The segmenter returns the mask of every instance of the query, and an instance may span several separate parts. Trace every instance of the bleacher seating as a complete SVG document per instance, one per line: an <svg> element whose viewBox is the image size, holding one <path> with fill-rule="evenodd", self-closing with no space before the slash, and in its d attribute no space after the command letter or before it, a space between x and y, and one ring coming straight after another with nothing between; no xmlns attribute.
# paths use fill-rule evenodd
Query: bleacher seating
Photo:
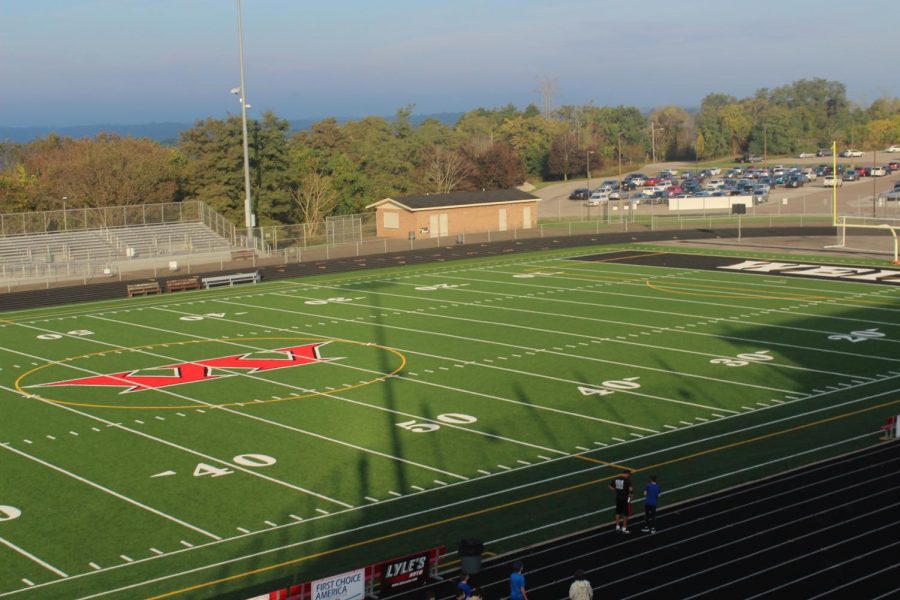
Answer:
<svg viewBox="0 0 900 600"><path fill-rule="evenodd" d="M52 277L57 278L93 276L107 272L127 270L127 263L158 259L162 264L170 257L222 253L226 258L232 247L228 241L200 222L177 222L172 223L100 229L69 231L0 237L0 279L25 281L30 278Z"/></svg>

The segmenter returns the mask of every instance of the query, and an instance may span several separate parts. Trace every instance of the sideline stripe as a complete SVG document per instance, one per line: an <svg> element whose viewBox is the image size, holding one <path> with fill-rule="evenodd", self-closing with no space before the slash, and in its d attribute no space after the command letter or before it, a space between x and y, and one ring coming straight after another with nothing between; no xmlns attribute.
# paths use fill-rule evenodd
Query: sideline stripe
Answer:
<svg viewBox="0 0 900 600"><path fill-rule="evenodd" d="M0 538L0 543L6 546L29 559L42 566L61 577L66 578L70 577L65 572L53 566L32 554L18 546L1 537Z"/></svg>
<svg viewBox="0 0 900 600"><path fill-rule="evenodd" d="M159 600L212 586L291 565L388 540L419 531L433 528L445 524L463 520L568 492L613 480L617 475L604 477L520 499L428 523L422 525L360 541L289 560L275 564L150 597L148 600ZM640 472L657 468L662 465L691 460L700 456L752 443L760 440L827 423L843 418L875 410L900 403L900 399L865 408L799 426L725 445L702 452L698 452L634 470Z"/></svg>

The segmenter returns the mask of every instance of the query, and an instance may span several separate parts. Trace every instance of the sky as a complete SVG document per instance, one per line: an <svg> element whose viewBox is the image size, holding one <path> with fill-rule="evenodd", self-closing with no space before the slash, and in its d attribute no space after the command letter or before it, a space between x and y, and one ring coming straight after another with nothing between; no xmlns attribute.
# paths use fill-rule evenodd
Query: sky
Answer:
<svg viewBox="0 0 900 600"><path fill-rule="evenodd" d="M646 109L669 104L696 108L707 94L720 91L740 98L801 79L818 77L844 82L850 99L864 106L882 96L900 96L900 79L896 75L896 3L885 0L755 0L635 0L631 2L595 0L242 0L246 88L251 117L268 108L285 119L390 115L411 103L415 114L462 112L478 107L541 105L541 83L553 82L553 105L628 105ZM0 0L0 127L187 122L239 112L239 101L228 91L239 84L236 0Z"/></svg>

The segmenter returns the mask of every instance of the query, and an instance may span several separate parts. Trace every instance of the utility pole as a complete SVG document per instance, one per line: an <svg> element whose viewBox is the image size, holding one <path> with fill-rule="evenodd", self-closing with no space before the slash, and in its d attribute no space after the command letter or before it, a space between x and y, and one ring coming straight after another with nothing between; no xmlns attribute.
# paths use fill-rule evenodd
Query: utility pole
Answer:
<svg viewBox="0 0 900 600"><path fill-rule="evenodd" d="M652 161L655 165L656 162L655 143L655 128L654 123L651 119L650 125L651 131L651 139Z"/></svg>
<svg viewBox="0 0 900 600"><path fill-rule="evenodd" d="M764 165L766 169L768 169L767 154L767 123L763 123L764 133Z"/></svg>

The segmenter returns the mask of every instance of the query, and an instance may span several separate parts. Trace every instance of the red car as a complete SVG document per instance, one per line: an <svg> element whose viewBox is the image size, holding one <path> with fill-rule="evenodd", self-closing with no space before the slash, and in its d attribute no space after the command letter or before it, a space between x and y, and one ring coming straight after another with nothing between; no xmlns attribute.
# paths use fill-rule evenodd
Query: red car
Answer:
<svg viewBox="0 0 900 600"><path fill-rule="evenodd" d="M900 161L892 161L888 163L886 167L889 172L895 172L899 170L900 170Z"/></svg>
<svg viewBox="0 0 900 600"><path fill-rule="evenodd" d="M868 167L857 167L856 170L859 176L861 177L865 177L870 176L870 168Z"/></svg>
<svg viewBox="0 0 900 600"><path fill-rule="evenodd" d="M644 184L645 187L649 187L657 185L658 181L658 177L649 177L645 179Z"/></svg>

